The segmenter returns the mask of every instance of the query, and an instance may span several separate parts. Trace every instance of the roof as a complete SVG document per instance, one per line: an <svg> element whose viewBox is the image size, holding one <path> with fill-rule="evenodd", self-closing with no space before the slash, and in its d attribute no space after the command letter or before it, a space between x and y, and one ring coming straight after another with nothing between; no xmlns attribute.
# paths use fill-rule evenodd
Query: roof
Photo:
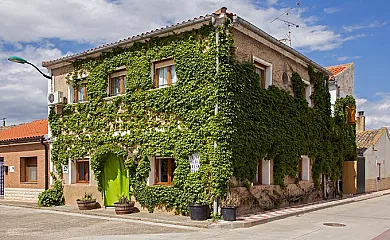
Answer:
<svg viewBox="0 0 390 240"><path fill-rule="evenodd" d="M24 139L29 139L33 138L42 137L47 134L48 134L48 121L46 120L38 120L28 123L21 124L16 126L0 132L0 142L9 141L19 140Z"/></svg>
<svg viewBox="0 0 390 240"><path fill-rule="evenodd" d="M332 66L325 67L328 71L332 73L333 77L337 76L338 75L354 64L352 63L346 63L348 64L344 64Z"/></svg>
<svg viewBox="0 0 390 240"><path fill-rule="evenodd" d="M363 151L369 147L375 145L379 140L383 134L386 134L390 137L388 130L386 127L381 127L383 128L371 130L367 130L357 134L356 137L357 148L363 150Z"/></svg>
<svg viewBox="0 0 390 240"><path fill-rule="evenodd" d="M115 48L122 47L134 42L139 41L174 31L174 30L194 25L198 23L210 22L213 18L221 13L222 8L213 13L202 16L168 26L163 27L159 29L152 30L149 32L143 33L114 42L106 44L78 53L62 57L54 60L46 61L42 61L42 66L48 68L52 66L66 62L71 62L76 60L85 58L89 56L90 57L94 54L103 52L110 51ZM285 44L282 43L278 40L267 33L256 27L250 23L236 15L232 13L226 13L229 18L232 17L234 21L242 23L248 27L248 26L253 29L259 34L266 39L278 45L287 51L300 58L312 64L317 68L323 71L328 74L331 73L326 69L308 58L294 49ZM226 8L223 10L226 12Z"/></svg>

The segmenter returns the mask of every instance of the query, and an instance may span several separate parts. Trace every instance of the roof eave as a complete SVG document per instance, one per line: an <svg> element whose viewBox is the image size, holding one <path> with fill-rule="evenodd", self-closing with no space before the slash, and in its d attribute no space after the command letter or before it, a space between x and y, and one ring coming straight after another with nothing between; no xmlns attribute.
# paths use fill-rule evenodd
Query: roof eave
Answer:
<svg viewBox="0 0 390 240"><path fill-rule="evenodd" d="M134 42L140 41L174 31L175 30L187 27L193 25L211 20L213 16L211 15L207 15L198 18L177 24L164 28L145 33L136 36L130 37L124 40L120 40L116 42L110 44L106 44L101 47L99 47L79 53L51 61L46 61L42 62L42 66L49 69L53 69L53 66L67 62L71 62L75 60L85 58L97 53L101 53L105 51L110 51L115 48L122 47L122 46L130 44Z"/></svg>
<svg viewBox="0 0 390 240"><path fill-rule="evenodd" d="M290 47L285 44L282 43L275 38L270 35L254 25L242 18L238 16L237 15L234 21L237 22L252 31L269 41L287 51L297 57L310 64L321 71L330 76L332 75L331 72L302 54Z"/></svg>

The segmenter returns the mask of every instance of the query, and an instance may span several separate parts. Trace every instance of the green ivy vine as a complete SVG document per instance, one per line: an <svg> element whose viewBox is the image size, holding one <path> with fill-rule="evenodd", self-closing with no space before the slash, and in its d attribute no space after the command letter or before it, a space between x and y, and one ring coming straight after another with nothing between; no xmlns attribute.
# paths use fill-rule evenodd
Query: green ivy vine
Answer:
<svg viewBox="0 0 390 240"><path fill-rule="evenodd" d="M352 130L347 124L335 122L330 111L330 99L327 80L323 75L309 67L310 82L315 87L312 96L314 107L309 107L302 94L304 85L298 73L292 73L293 97L289 92L272 86L268 90L261 89L259 76L255 73L253 64L237 62L233 56L233 39L227 28L207 25L199 29L175 35L151 39L124 49L117 49L109 53L103 53L97 58L77 61L73 64L75 71L68 76L68 80L75 88L81 83L77 77L88 72L87 81L88 102L65 105L58 116L52 108L49 115L50 128L55 139L52 146L52 160L60 173L61 165L86 156L91 156L91 165L100 190L102 190L102 178L106 154L116 154L126 159L125 165L129 172L131 192L140 204L152 211L155 206L162 205L174 209L179 213L187 213L189 202L209 202L214 198L221 198L227 194L229 182L233 176L242 181L252 181L256 173L258 159L274 159L274 178L276 184L282 184L285 176L297 176L300 155L308 155L315 160L313 168L316 179L322 172L335 179L340 176L342 161L347 157L353 157ZM150 171L149 156L173 157L176 164L172 186L149 186L145 183ZM151 62L173 57L178 81L175 85L166 88L152 89ZM126 95L106 99L107 79L120 66L126 66ZM198 172L190 173L189 155L200 153L200 168ZM220 42L216 43L216 31ZM220 61L217 68L216 55ZM217 103L218 113L214 114Z"/></svg>

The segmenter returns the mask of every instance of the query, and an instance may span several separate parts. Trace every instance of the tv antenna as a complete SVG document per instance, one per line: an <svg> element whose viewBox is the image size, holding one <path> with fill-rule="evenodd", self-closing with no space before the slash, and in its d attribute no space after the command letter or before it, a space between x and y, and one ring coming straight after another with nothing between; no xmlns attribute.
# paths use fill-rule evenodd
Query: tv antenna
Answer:
<svg viewBox="0 0 390 240"><path fill-rule="evenodd" d="M289 14L294 8L290 7L290 8L271 21L271 23L276 22L274 21L278 20L282 22L287 25L288 29L288 34L287 32L286 38L280 39L278 40L281 42L288 42L291 48L292 39L291 41L291 27L294 27L299 28L299 25L294 23L293 22L282 19L281 17L286 15L287 17ZM298 1L296 5L299 7L301 6L300 1Z"/></svg>

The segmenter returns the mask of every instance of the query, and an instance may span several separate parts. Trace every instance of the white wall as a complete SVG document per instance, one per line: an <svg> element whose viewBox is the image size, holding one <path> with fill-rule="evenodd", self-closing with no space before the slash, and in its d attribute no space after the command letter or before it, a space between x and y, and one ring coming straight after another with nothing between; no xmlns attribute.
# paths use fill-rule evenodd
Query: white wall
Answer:
<svg viewBox="0 0 390 240"><path fill-rule="evenodd" d="M365 169L365 173L366 179L375 179L378 175L378 170L377 163L381 163L381 178L390 178L390 141L387 134L383 134L380 139L374 147L370 147L364 152L365 162L366 160Z"/></svg>

